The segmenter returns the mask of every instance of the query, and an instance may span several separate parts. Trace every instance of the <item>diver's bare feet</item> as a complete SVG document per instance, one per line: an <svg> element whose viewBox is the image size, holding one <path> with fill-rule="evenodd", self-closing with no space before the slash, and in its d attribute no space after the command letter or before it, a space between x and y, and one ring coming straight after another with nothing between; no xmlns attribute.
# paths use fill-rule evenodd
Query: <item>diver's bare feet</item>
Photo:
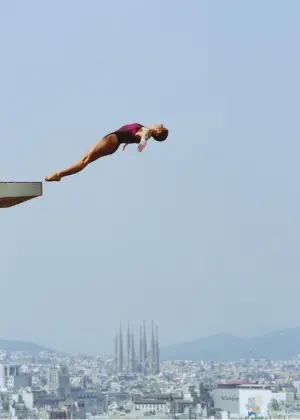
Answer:
<svg viewBox="0 0 300 420"><path fill-rule="evenodd" d="M57 181L57 182L61 180L61 177L57 174L59 173L55 173L51 175L46 177L45 180L49 182Z"/></svg>

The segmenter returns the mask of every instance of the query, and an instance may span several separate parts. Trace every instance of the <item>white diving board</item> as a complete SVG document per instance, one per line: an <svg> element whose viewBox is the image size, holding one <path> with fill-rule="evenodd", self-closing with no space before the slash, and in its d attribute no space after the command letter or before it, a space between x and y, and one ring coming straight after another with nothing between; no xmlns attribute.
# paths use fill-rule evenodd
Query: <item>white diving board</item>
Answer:
<svg viewBox="0 0 300 420"><path fill-rule="evenodd" d="M29 200L42 196L42 182L0 182L0 208L6 208L14 206L22 203Z"/></svg>

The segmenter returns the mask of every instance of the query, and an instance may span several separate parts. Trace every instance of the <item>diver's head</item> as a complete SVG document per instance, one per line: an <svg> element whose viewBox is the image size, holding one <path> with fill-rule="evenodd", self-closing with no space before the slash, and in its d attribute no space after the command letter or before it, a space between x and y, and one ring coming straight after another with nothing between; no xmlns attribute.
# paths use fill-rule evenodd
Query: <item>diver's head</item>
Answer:
<svg viewBox="0 0 300 420"><path fill-rule="evenodd" d="M151 128L153 133L152 136L154 139L155 140L161 142L166 140L168 136L168 129L167 129L161 124L154 124Z"/></svg>

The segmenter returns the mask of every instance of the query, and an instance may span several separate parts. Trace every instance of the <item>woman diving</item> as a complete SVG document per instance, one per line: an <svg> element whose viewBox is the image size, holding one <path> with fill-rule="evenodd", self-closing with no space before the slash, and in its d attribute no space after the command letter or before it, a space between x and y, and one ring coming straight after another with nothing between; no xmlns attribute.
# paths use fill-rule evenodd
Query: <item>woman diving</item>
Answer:
<svg viewBox="0 0 300 420"><path fill-rule="evenodd" d="M161 142L166 140L168 136L168 131L162 124L154 125L150 128L149 128L137 123L124 126L100 139L89 151L82 156L80 160L68 168L54 173L51 175L46 177L45 180L49 182L59 181L64 177L72 175L81 171L88 165L102 157L110 155L116 152L121 144L123 144L123 151L128 144L138 144L137 150L140 152L144 149L149 139L152 138L157 141Z"/></svg>

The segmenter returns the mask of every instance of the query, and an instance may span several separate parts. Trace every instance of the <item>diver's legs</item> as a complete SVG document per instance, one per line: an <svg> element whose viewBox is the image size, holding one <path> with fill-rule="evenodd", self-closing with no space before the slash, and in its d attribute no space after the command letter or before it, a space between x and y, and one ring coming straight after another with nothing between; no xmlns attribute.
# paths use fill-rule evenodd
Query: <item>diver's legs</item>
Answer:
<svg viewBox="0 0 300 420"><path fill-rule="evenodd" d="M51 175L46 177L45 180L49 182L54 181L60 181L61 178L75 174L81 171L89 164L102 157L112 154L117 150L119 145L117 136L114 134L110 135L99 140L86 154L85 153L79 161L67 168L58 172L56 172Z"/></svg>

